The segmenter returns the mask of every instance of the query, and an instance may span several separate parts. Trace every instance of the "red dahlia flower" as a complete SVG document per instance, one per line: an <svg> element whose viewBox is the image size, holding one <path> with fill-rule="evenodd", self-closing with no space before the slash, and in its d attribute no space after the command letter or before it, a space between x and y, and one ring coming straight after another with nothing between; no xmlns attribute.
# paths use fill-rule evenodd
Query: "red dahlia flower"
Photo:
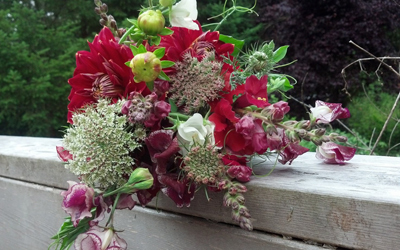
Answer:
<svg viewBox="0 0 400 250"><path fill-rule="evenodd" d="M69 97L70 102L68 106L68 120L71 124L72 112L83 107L86 104L96 102L99 98L104 97L115 99L119 99L127 96L130 92L135 91L142 92L146 87L144 82L136 84L133 80L133 74L130 68L124 64L132 59L133 55L129 47L118 44L114 37L109 29L105 27L101 31L95 38L92 43L89 42L90 51L79 51L76 55L76 66L73 77L68 81L72 88Z"/></svg>
<svg viewBox="0 0 400 250"><path fill-rule="evenodd" d="M222 59L221 56L227 56L232 53L234 49L234 45L225 43L219 41L219 31L211 32L209 31L203 32L200 24L196 20L195 22L199 25L199 30L193 30L185 28L175 27L170 28L175 32L169 36L163 36L160 44L158 45L161 47L165 47L166 51L165 56L166 60L175 61L181 61L186 53L190 53L191 57L196 57L200 61L201 61L206 52L214 51L217 59Z"/></svg>

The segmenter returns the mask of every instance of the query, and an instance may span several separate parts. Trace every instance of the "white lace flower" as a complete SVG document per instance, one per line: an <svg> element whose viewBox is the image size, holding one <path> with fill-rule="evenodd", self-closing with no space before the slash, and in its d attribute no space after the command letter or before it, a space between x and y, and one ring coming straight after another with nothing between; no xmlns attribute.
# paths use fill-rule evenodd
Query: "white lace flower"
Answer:
<svg viewBox="0 0 400 250"><path fill-rule="evenodd" d="M215 143L214 136L214 131L215 125L208 121L207 120L204 126L204 121L202 115L196 112L192 117L189 118L186 122L182 123L178 126L178 132L177 136L181 149L181 153L186 156L187 151L194 142L195 141L203 146L207 139L207 142L212 145L216 144Z"/></svg>
<svg viewBox="0 0 400 250"><path fill-rule="evenodd" d="M172 9L170 15L170 22L173 27L182 27L194 30L199 30L198 24L193 21L197 19L198 12L197 9L197 1L195 0L182 0L171 7L173 8Z"/></svg>

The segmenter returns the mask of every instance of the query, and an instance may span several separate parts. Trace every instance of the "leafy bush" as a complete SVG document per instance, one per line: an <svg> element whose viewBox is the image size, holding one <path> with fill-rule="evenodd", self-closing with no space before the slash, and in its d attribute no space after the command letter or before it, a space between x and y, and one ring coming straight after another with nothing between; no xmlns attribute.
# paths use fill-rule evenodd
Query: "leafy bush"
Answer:
<svg viewBox="0 0 400 250"><path fill-rule="evenodd" d="M267 0L259 2L260 22L264 23L265 29L262 38L266 40L273 40L280 45L290 44L287 57L290 61L298 59L296 63L286 69L292 75L302 84L299 93L289 93L301 100L313 105L314 101L318 99L329 102L346 102L346 96L341 90L345 84L340 74L343 67L361 57L366 55L348 43L352 40L374 54L381 56L396 55L399 49L390 41L387 33L399 27L400 9L396 1L369 0L365 1L347 0L343 1L335 0L308 1L292 0ZM349 76L353 76L353 82L358 81L357 67L353 67L353 72L347 72ZM302 110L300 105L295 106L291 104L293 111ZM392 84L393 89L397 86ZM392 33L391 38L395 38ZM378 65L374 61L374 66ZM358 88L354 88L355 93Z"/></svg>
<svg viewBox="0 0 400 250"><path fill-rule="evenodd" d="M383 87L379 82L375 82L375 84L370 84L366 89L367 95L361 92L358 96L354 97L348 107L352 115L352 117L347 121L350 127L353 128L365 138L371 138L372 146L380 132L396 99L396 95L390 94L382 91ZM397 107L382 137L381 142L376 149L376 153L380 155L386 155L390 147L393 147L395 144L400 142L400 109ZM400 155L400 145L390 150L389 155Z"/></svg>

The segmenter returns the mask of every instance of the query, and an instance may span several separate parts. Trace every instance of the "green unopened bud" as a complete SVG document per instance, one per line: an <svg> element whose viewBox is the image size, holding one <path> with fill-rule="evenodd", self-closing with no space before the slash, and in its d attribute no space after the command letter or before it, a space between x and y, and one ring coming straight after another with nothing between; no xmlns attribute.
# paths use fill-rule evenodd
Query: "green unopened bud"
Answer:
<svg viewBox="0 0 400 250"><path fill-rule="evenodd" d="M154 36L160 33L165 27L165 19L161 12L162 11L156 10L157 11L151 10L147 10L139 16L137 21L139 27L142 31L148 35L152 35Z"/></svg>
<svg viewBox="0 0 400 250"><path fill-rule="evenodd" d="M153 184L153 178L143 181L137 183L132 186L133 189L138 190L143 190L151 188Z"/></svg>
<svg viewBox="0 0 400 250"><path fill-rule="evenodd" d="M173 2L173 0L160 0L159 2L161 6L166 7L172 6Z"/></svg>
<svg viewBox="0 0 400 250"><path fill-rule="evenodd" d="M127 185L135 184L136 183L147 180L153 180L153 177L147 168L136 168L131 174L129 179L127 183Z"/></svg>
<svg viewBox="0 0 400 250"><path fill-rule="evenodd" d="M130 66L132 69L133 74L135 75L134 79L137 83L142 81L147 82L151 82L155 80L159 75L162 69L160 60L154 53L150 52L146 52L146 53L137 54L130 62Z"/></svg>

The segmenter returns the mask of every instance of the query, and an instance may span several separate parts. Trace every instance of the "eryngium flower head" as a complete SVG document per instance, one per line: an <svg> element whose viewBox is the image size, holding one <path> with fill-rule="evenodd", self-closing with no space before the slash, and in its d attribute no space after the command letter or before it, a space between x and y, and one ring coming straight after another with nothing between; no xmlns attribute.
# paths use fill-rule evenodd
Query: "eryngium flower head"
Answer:
<svg viewBox="0 0 400 250"><path fill-rule="evenodd" d="M73 155L73 159L69 160L66 166L72 172L77 175L81 176L83 181L90 186L97 184L104 188L114 185L120 186L125 183L132 171L134 163L134 159L129 156L129 153L140 146L135 139L133 135L125 130L127 122L127 117L119 114L123 104L123 100L109 106L109 101L101 98L96 106L92 105L87 106L83 112L73 114L73 125L68 129L64 138L64 148Z"/></svg>

